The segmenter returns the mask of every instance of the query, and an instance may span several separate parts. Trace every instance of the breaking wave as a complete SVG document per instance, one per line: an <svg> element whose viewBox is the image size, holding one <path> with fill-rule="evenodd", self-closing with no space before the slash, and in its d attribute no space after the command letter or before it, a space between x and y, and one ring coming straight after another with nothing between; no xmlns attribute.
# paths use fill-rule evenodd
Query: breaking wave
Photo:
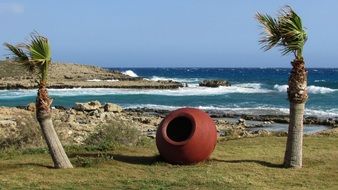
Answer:
<svg viewBox="0 0 338 190"><path fill-rule="evenodd" d="M244 107L240 108L236 107L230 107L204 106L188 106L191 107L196 108L204 110L216 111L220 111L228 113L240 114L257 115L285 115L289 114L289 109L287 108L273 107L263 106L251 107ZM324 117L338 117L338 109L331 109L324 111L325 110L313 109L305 109L305 115L309 116ZM126 105L123 107L128 108L144 108L168 110L173 110L181 108L187 106L171 106L167 105L147 104L138 104L134 105Z"/></svg>
<svg viewBox="0 0 338 190"><path fill-rule="evenodd" d="M49 89L49 94L52 96L60 96L65 97L69 96L102 95L139 95L137 94L146 95L152 95L175 96L209 96L226 94L237 93L249 94L256 93L268 93L273 91L267 89L261 88L261 86L257 84L245 83L247 84L240 84L227 87L222 86L215 88L203 87L199 87L198 84L190 84L186 87L175 89L120 89L98 88L83 88L61 89ZM0 97L3 99L12 99L21 97L34 96L36 95L36 90L33 89L29 90L0 90Z"/></svg>
<svg viewBox="0 0 338 190"><path fill-rule="evenodd" d="M337 91L337 89L332 89L330 88L317 86L311 85L312 86L308 86L307 89L308 93L315 94L322 94L331 93ZM276 84L275 86L274 84L274 89L280 92L287 92L288 85L280 85Z"/></svg>
<svg viewBox="0 0 338 190"><path fill-rule="evenodd" d="M152 76L149 80L155 81L162 80L168 81L172 80L170 81L175 81L185 83L189 83L198 82L203 79L193 78L172 78L162 77L156 76Z"/></svg>
<svg viewBox="0 0 338 190"><path fill-rule="evenodd" d="M138 76L134 71L130 70L127 70L123 72L122 73L131 77L138 77Z"/></svg>

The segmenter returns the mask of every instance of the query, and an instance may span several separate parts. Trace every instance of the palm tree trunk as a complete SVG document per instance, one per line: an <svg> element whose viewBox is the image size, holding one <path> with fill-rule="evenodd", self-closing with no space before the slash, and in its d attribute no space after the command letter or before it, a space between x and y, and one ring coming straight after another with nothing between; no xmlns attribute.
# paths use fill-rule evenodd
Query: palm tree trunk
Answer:
<svg viewBox="0 0 338 190"><path fill-rule="evenodd" d="M37 119L39 123L42 130L43 135L47 144L50 153L54 163L54 167L57 168L73 168L73 167L66 154L60 141L54 128L53 123L51 117L51 109L50 107L52 103L52 100L48 97L48 93L46 87L46 83L43 81L41 81L39 86L38 95L36 101L36 109L37 107L36 113Z"/></svg>
<svg viewBox="0 0 338 190"><path fill-rule="evenodd" d="M303 59L297 59L292 62L292 68L288 84L289 85L288 92L288 98L290 102L290 117L288 133L286 149L284 159L284 166L290 168L288 167L295 168L302 168L302 155L303 133L303 118L305 106L305 102L307 101L308 97L306 88L307 86L307 73Z"/></svg>
<svg viewBox="0 0 338 190"><path fill-rule="evenodd" d="M287 142L284 160L284 166L287 167L301 168L302 166L302 154L303 132L303 118L305 103L299 103L301 104L291 102L290 105L290 120L289 125Z"/></svg>

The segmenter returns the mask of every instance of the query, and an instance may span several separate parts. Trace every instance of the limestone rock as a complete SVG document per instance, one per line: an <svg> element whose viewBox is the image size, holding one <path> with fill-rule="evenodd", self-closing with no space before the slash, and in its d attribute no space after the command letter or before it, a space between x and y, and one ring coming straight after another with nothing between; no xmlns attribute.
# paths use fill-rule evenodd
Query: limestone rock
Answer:
<svg viewBox="0 0 338 190"><path fill-rule="evenodd" d="M254 134L256 134L260 136L267 136L271 135L271 131L270 133L269 131L264 129L260 129L260 130L254 132Z"/></svg>
<svg viewBox="0 0 338 190"><path fill-rule="evenodd" d="M28 111L35 112L36 111L36 107L35 103L32 103L28 104L26 108Z"/></svg>
<svg viewBox="0 0 338 190"><path fill-rule="evenodd" d="M232 85L228 82L230 81L220 80L204 80L198 84L200 85L198 86L213 87L226 86L230 86Z"/></svg>
<svg viewBox="0 0 338 190"><path fill-rule="evenodd" d="M78 111L92 111L100 109L101 105L102 104L98 101L90 101L92 102L84 103L75 103L74 109Z"/></svg>
<svg viewBox="0 0 338 190"><path fill-rule="evenodd" d="M238 126L239 125L241 125L246 126L245 119L241 118L237 121Z"/></svg>
<svg viewBox="0 0 338 190"><path fill-rule="evenodd" d="M104 105L104 111L107 112L118 112L118 113L122 111L123 110L122 107L116 104L110 103L108 103Z"/></svg>
<svg viewBox="0 0 338 190"><path fill-rule="evenodd" d="M10 120L1 120L0 122L0 126L4 128L15 128L17 125L18 124L14 121Z"/></svg>

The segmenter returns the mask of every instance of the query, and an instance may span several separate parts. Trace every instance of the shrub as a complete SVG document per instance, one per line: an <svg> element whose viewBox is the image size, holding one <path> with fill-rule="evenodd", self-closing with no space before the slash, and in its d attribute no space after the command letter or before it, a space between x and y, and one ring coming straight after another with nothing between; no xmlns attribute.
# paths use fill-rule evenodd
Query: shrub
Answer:
<svg viewBox="0 0 338 190"><path fill-rule="evenodd" d="M44 146L45 145L42 137L40 128L38 124L34 118L33 115L21 116L19 115L15 117L15 121L17 125L12 129L15 131L10 131L9 133L4 136L0 138L0 150L9 149L14 148L12 149L28 148L33 147Z"/></svg>
<svg viewBox="0 0 338 190"><path fill-rule="evenodd" d="M135 127L131 127L129 122L119 120L115 121L112 121L108 122L109 124L102 125L84 141L85 145L87 145L88 149L92 150L107 151L115 148L121 146L128 146L137 145L140 141L141 143L141 132L137 129Z"/></svg>

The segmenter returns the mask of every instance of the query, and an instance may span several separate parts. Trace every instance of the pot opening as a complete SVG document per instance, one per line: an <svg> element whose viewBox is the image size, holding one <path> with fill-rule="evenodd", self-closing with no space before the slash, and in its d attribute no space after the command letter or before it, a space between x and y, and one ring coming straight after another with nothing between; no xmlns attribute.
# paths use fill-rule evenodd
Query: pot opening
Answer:
<svg viewBox="0 0 338 190"><path fill-rule="evenodd" d="M182 116L178 117L169 122L166 132L169 139L176 142L181 142L186 140L190 137L192 132L193 132L193 124L191 120L187 117Z"/></svg>

